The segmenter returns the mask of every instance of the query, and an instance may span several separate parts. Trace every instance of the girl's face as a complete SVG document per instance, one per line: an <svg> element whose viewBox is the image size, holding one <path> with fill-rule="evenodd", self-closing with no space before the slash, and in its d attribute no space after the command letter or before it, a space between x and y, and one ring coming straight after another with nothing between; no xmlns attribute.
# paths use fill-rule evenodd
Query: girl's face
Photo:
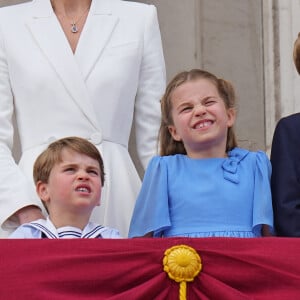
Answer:
<svg viewBox="0 0 300 300"><path fill-rule="evenodd" d="M169 125L169 130L174 140L183 142L188 156L193 158L210 157L222 157L226 156L226 152L227 132L229 127L233 126L235 119L235 110L226 108L223 100L220 96L215 85L207 79L201 78L193 81L189 81L181 85L174 90L171 96L173 125Z"/></svg>
<svg viewBox="0 0 300 300"><path fill-rule="evenodd" d="M50 173L48 183L37 182L37 191L41 199L46 202L49 212L56 215L63 214L72 214L85 213L89 214L95 206L99 206L102 186L101 184L100 169L98 161L86 155L78 153L72 150L67 149L63 149L61 155L61 162L55 164Z"/></svg>

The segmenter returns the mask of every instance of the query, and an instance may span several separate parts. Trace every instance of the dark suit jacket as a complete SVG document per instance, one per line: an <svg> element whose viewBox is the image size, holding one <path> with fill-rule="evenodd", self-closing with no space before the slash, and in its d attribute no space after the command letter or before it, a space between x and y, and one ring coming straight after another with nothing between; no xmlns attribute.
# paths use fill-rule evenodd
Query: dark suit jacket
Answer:
<svg viewBox="0 0 300 300"><path fill-rule="evenodd" d="M275 130L273 138L271 154L272 172L271 183L273 202L275 227L278 235L281 236L296 236L300 237L300 112L281 119L278 123Z"/></svg>

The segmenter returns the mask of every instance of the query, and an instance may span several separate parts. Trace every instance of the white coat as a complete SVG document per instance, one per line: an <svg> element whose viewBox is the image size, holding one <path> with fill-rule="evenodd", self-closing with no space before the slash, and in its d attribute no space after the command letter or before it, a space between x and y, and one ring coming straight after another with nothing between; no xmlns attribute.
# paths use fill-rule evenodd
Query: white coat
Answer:
<svg viewBox="0 0 300 300"><path fill-rule="evenodd" d="M33 204L41 207L41 203L36 194L32 178L32 167L37 156L51 141L68 136L78 136L86 138L96 145L103 156L106 176L105 188L102 192L101 207L94 210L91 221L118 229L122 236L126 236L136 197L140 187L140 180L128 151L129 137L134 118L138 155L144 167L156 152L157 137L160 119L160 99L165 87L165 67L156 10L155 6L117 0L93 0L90 10L74 55L48 0L35 0L30 2L0 9L0 221L2 227L11 231L19 224L12 216L20 208ZM13 136L13 125L11 119L15 112L19 132L22 156L18 164L12 159Z"/></svg>

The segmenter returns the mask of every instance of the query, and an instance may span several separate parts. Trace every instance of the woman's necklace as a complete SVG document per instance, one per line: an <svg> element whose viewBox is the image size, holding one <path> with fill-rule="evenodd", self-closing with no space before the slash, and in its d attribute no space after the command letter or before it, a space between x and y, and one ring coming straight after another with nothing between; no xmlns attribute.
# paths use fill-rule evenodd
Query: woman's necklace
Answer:
<svg viewBox="0 0 300 300"><path fill-rule="evenodd" d="M77 25L77 24L88 11L89 11L90 7L88 7L82 14L82 16L81 14L77 20L75 20L71 21L71 32L75 34L76 33L80 30L79 29ZM72 19L67 15L66 15L69 20Z"/></svg>

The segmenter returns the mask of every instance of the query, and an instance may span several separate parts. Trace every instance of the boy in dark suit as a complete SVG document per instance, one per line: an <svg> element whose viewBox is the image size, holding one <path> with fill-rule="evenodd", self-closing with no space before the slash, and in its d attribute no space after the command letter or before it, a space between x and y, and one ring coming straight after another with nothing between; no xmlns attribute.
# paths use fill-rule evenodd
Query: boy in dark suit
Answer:
<svg viewBox="0 0 300 300"><path fill-rule="evenodd" d="M300 237L300 112L286 117L282 118L278 123L275 129L273 138L271 154L272 172L271 183L272 195L273 199L274 217L275 226L278 236ZM294 44L293 58L295 66L300 75L300 32Z"/></svg>

